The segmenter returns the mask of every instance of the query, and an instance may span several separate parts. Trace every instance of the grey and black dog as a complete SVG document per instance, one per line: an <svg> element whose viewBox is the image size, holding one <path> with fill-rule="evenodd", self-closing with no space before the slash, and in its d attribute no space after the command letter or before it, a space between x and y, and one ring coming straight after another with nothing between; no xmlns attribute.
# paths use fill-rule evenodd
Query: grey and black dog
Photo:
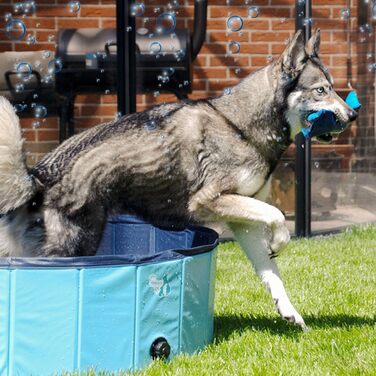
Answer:
<svg viewBox="0 0 376 376"><path fill-rule="evenodd" d="M128 115L109 123L102 124L71 138L47 155L33 169L27 170L18 118L5 98L0 100L0 211L3 215L0 226L0 256L75 256L95 254L108 214L126 212L134 213L153 223L182 225L191 222L224 221L229 225L271 295L282 317L304 328L304 321L292 305L286 293L273 257L290 239L283 215L279 210L264 202L268 193L271 174L282 154L302 127L307 127L306 118L310 113L323 109L334 111L338 122L345 128L357 115L333 90L333 80L318 57L320 35L318 30L305 46L301 32L296 33L280 57L269 65L244 79L228 93L216 98L159 105L145 112ZM330 141L331 134L321 136L321 141Z"/></svg>

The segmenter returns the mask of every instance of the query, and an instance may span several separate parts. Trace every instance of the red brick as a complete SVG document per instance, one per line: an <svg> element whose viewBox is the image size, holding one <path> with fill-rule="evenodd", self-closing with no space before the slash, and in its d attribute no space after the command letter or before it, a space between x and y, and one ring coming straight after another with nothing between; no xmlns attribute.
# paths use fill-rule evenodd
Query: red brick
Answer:
<svg viewBox="0 0 376 376"><path fill-rule="evenodd" d="M59 131L55 130L46 130L38 129L38 140L41 141L53 141L59 139Z"/></svg>

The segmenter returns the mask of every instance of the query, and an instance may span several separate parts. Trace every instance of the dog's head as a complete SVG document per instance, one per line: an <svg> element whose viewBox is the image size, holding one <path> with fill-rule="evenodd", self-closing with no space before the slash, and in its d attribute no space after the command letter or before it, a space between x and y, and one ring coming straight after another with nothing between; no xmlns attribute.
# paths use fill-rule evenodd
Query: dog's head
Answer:
<svg viewBox="0 0 376 376"><path fill-rule="evenodd" d="M291 128L291 136L294 137L303 128L308 128L310 124L307 119L310 114L323 110L331 111L335 116L335 125L330 132L315 137L321 142L330 142L332 139L332 134L340 133L357 117L357 113L343 101L333 89L333 79L319 57L320 37L320 31L317 29L305 46L304 43L302 32L298 31L294 36L280 57L276 62L276 68L279 72L280 84L284 89L284 95L287 96L287 109L285 113L286 118Z"/></svg>

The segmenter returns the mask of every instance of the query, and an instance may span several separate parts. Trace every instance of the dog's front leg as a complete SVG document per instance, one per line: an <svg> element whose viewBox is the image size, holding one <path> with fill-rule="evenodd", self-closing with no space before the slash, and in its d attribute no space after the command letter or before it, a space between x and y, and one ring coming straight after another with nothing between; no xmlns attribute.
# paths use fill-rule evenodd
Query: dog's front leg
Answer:
<svg viewBox="0 0 376 376"><path fill-rule="evenodd" d="M236 239L239 243L252 263L258 275L271 295L281 316L288 321L307 329L303 319L293 306L290 301L287 295L276 264L272 258L277 251L289 242L289 234L285 224L283 214L277 209L270 205L258 200L251 198L232 194L218 196L214 199L197 203L196 210L207 214L218 220L226 221L233 232Z"/></svg>

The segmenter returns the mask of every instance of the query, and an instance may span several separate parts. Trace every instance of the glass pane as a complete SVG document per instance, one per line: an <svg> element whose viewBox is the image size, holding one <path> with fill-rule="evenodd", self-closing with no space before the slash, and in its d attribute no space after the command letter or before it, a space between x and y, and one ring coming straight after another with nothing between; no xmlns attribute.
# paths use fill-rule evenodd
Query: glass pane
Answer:
<svg viewBox="0 0 376 376"><path fill-rule="evenodd" d="M322 5L314 7L316 14L314 21L314 27L320 27L322 31L322 59L328 66L334 78L336 91L343 99L348 95L351 86L357 91L362 107L359 111L359 118L330 145L314 143L312 147L312 228L313 232L339 229L354 224L371 222L376 220L376 182L375 173L376 169L375 124L375 72L374 68L375 58L375 46L374 19L372 13L373 2L360 1L350 8L342 7L332 7L330 19L322 12L326 10Z"/></svg>

